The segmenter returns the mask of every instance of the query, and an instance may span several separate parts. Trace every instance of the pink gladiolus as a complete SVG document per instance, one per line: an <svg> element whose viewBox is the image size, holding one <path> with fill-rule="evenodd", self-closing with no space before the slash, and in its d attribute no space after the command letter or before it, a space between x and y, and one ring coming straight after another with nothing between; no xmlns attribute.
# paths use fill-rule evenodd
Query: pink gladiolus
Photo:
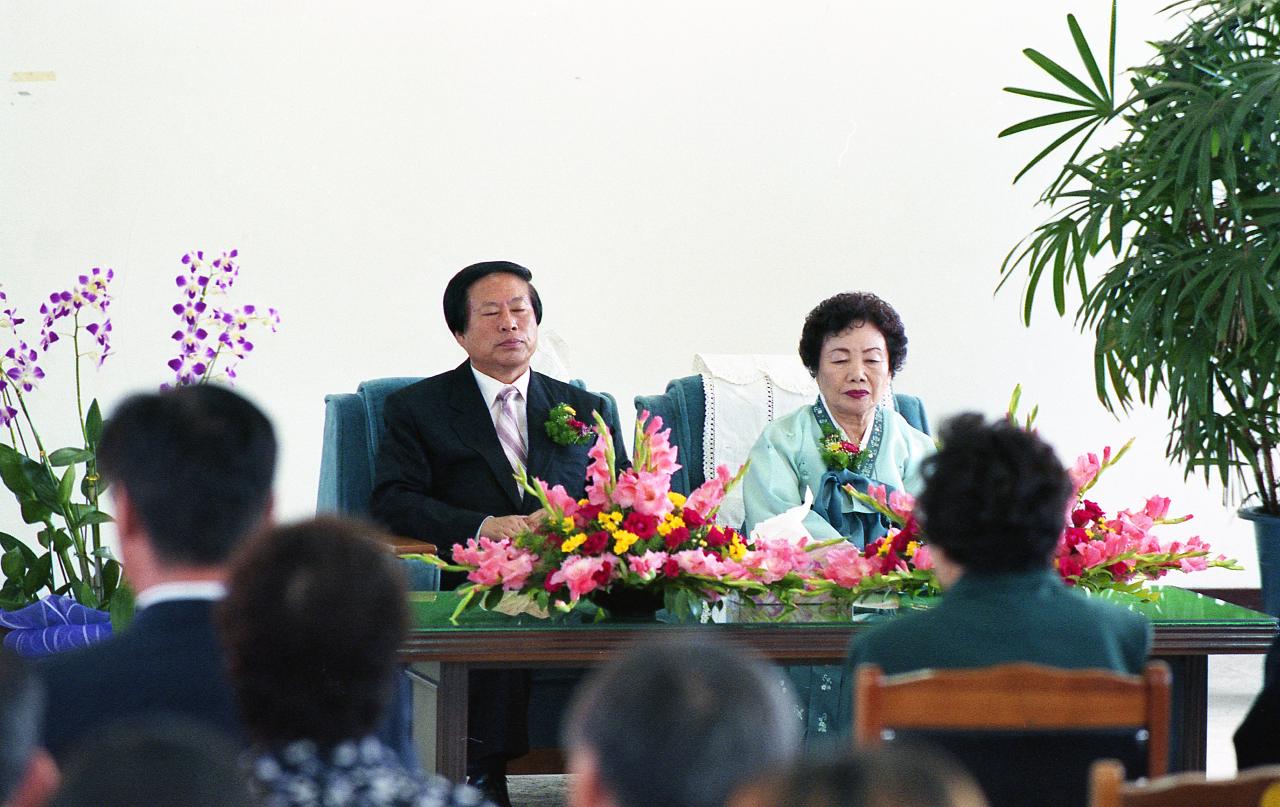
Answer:
<svg viewBox="0 0 1280 807"><path fill-rule="evenodd" d="M1089 453L1078 457L1074 466L1068 470L1068 474L1077 492L1095 478L1100 471L1101 465L1096 454ZM1108 446L1104 451L1104 455L1109 457L1110 449Z"/></svg>
<svg viewBox="0 0 1280 807"><path fill-rule="evenodd" d="M637 472L633 469L621 473L614 488L612 498L613 503L624 508L632 508L635 504L639 479Z"/></svg>
<svg viewBox="0 0 1280 807"><path fill-rule="evenodd" d="M912 558L912 563L916 569L923 570L929 570L934 568L930 547L926 544L918 547L916 552Z"/></svg>
<svg viewBox="0 0 1280 807"><path fill-rule="evenodd" d="M875 566L871 561L863 557L861 551L852 545L834 547L828 550L824 559L825 563L821 573L823 577L847 588L854 588L866 577L875 571Z"/></svg>
<svg viewBox="0 0 1280 807"><path fill-rule="evenodd" d="M913 512L915 505L915 497L906 492L896 490L888 495L888 507L895 513L905 517Z"/></svg>
<svg viewBox="0 0 1280 807"><path fill-rule="evenodd" d="M670 556L676 560L680 570L685 574L719 577L724 573L724 566L719 556L712 553L707 553L700 549L682 550Z"/></svg>
<svg viewBox="0 0 1280 807"><path fill-rule="evenodd" d="M743 565L753 570L762 582L773 583L792 572L804 573L810 571L815 565L815 560L804 549L808 538L802 538L794 544L785 539L765 539L757 542L755 549L747 554L743 561Z"/></svg>
<svg viewBox="0 0 1280 807"><path fill-rule="evenodd" d="M1170 499L1166 497L1162 497L1157 495L1148 499L1143 511L1146 516L1153 520L1159 520L1165 518L1169 510L1170 504Z"/></svg>
<svg viewBox="0 0 1280 807"><path fill-rule="evenodd" d="M873 483L868 483L866 494L882 506L889 507L886 495L886 486Z"/></svg>
<svg viewBox="0 0 1280 807"><path fill-rule="evenodd" d="M546 483L541 480L536 480L544 491L551 506L559 510L566 516L572 517L580 507L577 500L567 493L563 485L557 485L547 490Z"/></svg>
<svg viewBox="0 0 1280 807"><path fill-rule="evenodd" d="M551 575L552 584L565 584L568 588L571 600L576 600L600 587L597 577L607 562L612 563L616 569L617 557L610 555L600 555L598 556L572 556L565 559L560 569Z"/></svg>
<svg viewBox="0 0 1280 807"><path fill-rule="evenodd" d="M656 472L640 471L636 476L633 505L635 512L645 515L654 516L661 518L674 509L674 505L668 496L670 489L670 475Z"/></svg>
<svg viewBox="0 0 1280 807"><path fill-rule="evenodd" d="M670 429L663 429L663 419L659 416L650 416L646 409L640 413L639 418L645 425L643 437L647 442L649 455L644 470L670 476L682 467L677 463L678 449L669 443Z"/></svg>
<svg viewBox="0 0 1280 807"><path fill-rule="evenodd" d="M639 556L630 555L626 557L626 564L630 572L647 582L656 578L661 572L664 564L670 555L664 552L650 550Z"/></svg>
<svg viewBox="0 0 1280 807"><path fill-rule="evenodd" d="M456 563L476 567L468 573L468 580L483 586L493 586L501 584L505 590L516 590L522 587L533 570L536 560L535 556L525 550L513 546L508 538L494 541L486 537L469 539L465 545L455 546L453 556Z"/></svg>
<svg viewBox="0 0 1280 807"><path fill-rule="evenodd" d="M710 479L690 494L685 504L685 509L692 509L705 518L709 512L721 503L725 495L725 488L732 478L727 466L721 464L716 470L716 475Z"/></svg>
<svg viewBox="0 0 1280 807"><path fill-rule="evenodd" d="M602 433L587 453L592 462L588 465L586 474L587 482L586 491L589 502L598 506L604 506L609 503L607 490L612 480L606 454L607 442L605 437Z"/></svg>

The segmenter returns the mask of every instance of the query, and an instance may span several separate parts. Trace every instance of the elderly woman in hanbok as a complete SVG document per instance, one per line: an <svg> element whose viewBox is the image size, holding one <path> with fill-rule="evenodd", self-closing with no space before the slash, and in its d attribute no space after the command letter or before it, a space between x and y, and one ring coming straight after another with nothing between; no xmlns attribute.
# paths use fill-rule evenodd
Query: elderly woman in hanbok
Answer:
<svg viewBox="0 0 1280 807"><path fill-rule="evenodd" d="M750 465L743 482L745 530L749 533L756 524L802 504L809 490L813 495L813 506L803 523L811 538L822 541L843 537L861 548L887 533L888 524L870 508L853 499L844 489L848 484L865 493L870 483L916 495L922 488L921 461L936 449L933 440L896 411L890 383L906 358L907 338L900 317L888 303L871 293L841 293L820 302L805 319L799 346L800 357L819 385L817 400L773 421L764 430L750 453ZM820 745L837 734L839 715L849 711L840 704L843 669L831 667L789 667L788 673L804 708L806 745ZM912 415L923 426L922 411Z"/></svg>
<svg viewBox="0 0 1280 807"><path fill-rule="evenodd" d="M847 494L843 488L847 483L864 492L870 482L916 495L921 487L920 462L934 451L933 439L909 423L894 407L890 381L905 362L907 339L899 314L883 300L871 293L842 293L824 300L807 315L799 344L800 357L817 382L820 391L815 401L775 420L766 427L750 453L750 466L743 482L746 532L762 521L803 503L807 489L814 494L814 505L803 524L815 541L843 537L861 547L885 534L887 527L876 513Z"/></svg>

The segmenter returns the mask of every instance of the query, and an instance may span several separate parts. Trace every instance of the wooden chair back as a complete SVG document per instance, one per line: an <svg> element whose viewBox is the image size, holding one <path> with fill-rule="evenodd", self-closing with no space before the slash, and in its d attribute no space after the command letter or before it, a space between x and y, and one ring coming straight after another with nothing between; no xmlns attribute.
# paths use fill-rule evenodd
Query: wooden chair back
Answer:
<svg viewBox="0 0 1280 807"><path fill-rule="evenodd" d="M886 677L877 665L861 665L857 670L854 711L854 733L857 746L879 745L886 729L996 731L1098 730L1140 728L1147 730L1147 772L1150 777L1166 774L1169 754L1170 672L1165 662L1149 661L1141 677L1097 669L1065 670L1026 662L971 669L929 670Z"/></svg>
<svg viewBox="0 0 1280 807"><path fill-rule="evenodd" d="M1137 783L1125 783L1124 768L1118 761L1108 759L1095 762L1090 771L1090 807L1204 807L1280 807L1280 766L1265 766L1243 771L1233 779L1207 781L1203 773L1186 773L1160 777Z"/></svg>

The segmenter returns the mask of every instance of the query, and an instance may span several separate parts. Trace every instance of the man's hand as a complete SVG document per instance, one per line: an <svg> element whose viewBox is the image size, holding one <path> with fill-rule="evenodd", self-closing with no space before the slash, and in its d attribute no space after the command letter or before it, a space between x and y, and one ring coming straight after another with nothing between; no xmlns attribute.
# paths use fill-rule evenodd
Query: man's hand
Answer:
<svg viewBox="0 0 1280 807"><path fill-rule="evenodd" d="M528 529L534 531L540 528L545 524L549 514L545 508L541 508L530 515L524 516Z"/></svg>
<svg viewBox="0 0 1280 807"><path fill-rule="evenodd" d="M492 539L513 539L516 535L529 529L528 517L520 515L512 515L508 516L488 516L481 525L479 531L480 536Z"/></svg>

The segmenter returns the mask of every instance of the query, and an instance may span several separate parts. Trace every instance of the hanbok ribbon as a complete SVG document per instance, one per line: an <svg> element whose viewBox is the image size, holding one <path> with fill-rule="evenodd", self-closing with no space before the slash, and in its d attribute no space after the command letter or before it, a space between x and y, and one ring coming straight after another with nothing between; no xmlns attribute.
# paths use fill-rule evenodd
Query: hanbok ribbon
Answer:
<svg viewBox="0 0 1280 807"><path fill-rule="evenodd" d="M13 611L0 610L0 627L11 630L3 639L3 645L19 655L30 658L42 656L88 646L111 636L110 616L107 612L89 608L64 595L49 595L37 602Z"/></svg>
<svg viewBox="0 0 1280 807"><path fill-rule="evenodd" d="M860 549L888 533L890 524L879 513L845 510L850 495L843 490L845 485L851 485L860 492L866 493L869 484L876 482L865 475L848 470L828 470L819 480L819 487L812 510L822 517L847 539ZM890 485L885 485L886 495L896 489Z"/></svg>

